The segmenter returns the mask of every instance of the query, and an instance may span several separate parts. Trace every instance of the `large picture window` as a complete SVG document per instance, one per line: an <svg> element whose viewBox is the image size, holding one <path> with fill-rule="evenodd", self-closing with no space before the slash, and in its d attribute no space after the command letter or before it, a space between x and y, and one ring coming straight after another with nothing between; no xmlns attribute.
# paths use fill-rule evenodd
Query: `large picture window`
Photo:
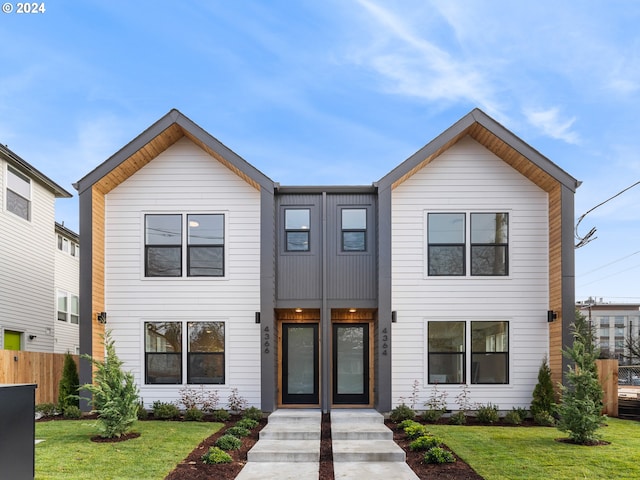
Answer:
<svg viewBox="0 0 640 480"><path fill-rule="evenodd" d="M31 214L31 180L25 175L9 166L7 168L7 187L6 204L7 210L26 220L30 220Z"/></svg>
<svg viewBox="0 0 640 480"><path fill-rule="evenodd" d="M504 212L494 213L459 213L427 213L427 271L429 276L465 276L469 271L471 276L505 276L509 274L508 250L509 236L509 214ZM466 224L470 225L469 233L466 228Z"/></svg>
<svg viewBox="0 0 640 480"><path fill-rule="evenodd" d="M367 214L367 210L363 208L344 208L341 212L342 249L345 252L362 252L366 251Z"/></svg>
<svg viewBox="0 0 640 480"><path fill-rule="evenodd" d="M509 334L508 321L429 321L427 329L428 369L428 384L509 384ZM467 330L470 330L470 338L467 338ZM467 371L471 372L469 380L467 376ZM471 354L467 356L468 349Z"/></svg>
<svg viewBox="0 0 640 480"><path fill-rule="evenodd" d="M145 384L225 384L225 322L190 322L177 321L173 322L145 322ZM186 368L186 378L182 375ZM182 335L186 327L186 336Z"/></svg>
<svg viewBox="0 0 640 480"><path fill-rule="evenodd" d="M286 251L291 252L305 252L310 251L310 209L289 208L284 210L285 224L285 235Z"/></svg>
<svg viewBox="0 0 640 480"><path fill-rule="evenodd" d="M186 275L190 277L222 277L225 273L224 256L225 239L224 214L146 214L145 219L145 277L182 277L184 273L182 267L184 250L182 245L186 244Z"/></svg>

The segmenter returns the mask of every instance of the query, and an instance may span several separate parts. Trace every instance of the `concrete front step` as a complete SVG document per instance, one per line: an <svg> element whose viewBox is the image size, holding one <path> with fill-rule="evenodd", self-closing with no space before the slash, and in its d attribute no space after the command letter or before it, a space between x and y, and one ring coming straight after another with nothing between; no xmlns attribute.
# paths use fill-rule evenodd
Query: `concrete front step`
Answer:
<svg viewBox="0 0 640 480"><path fill-rule="evenodd" d="M258 463L247 463L236 477L236 480L263 480L267 479L290 480L318 480L319 476L319 463L315 462L300 462L296 463L280 462L271 462L267 463L262 462ZM391 478L397 477L388 477L387 480ZM402 479L402 477L397 478Z"/></svg>
<svg viewBox="0 0 640 480"><path fill-rule="evenodd" d="M247 462L319 462L320 452L320 440L266 440L260 439L251 449L247 454Z"/></svg>
<svg viewBox="0 0 640 480"><path fill-rule="evenodd" d="M271 413L268 417L268 424L277 424L286 423L288 424L302 422L314 422L320 425L322 417L321 411L317 409L280 409Z"/></svg>
<svg viewBox="0 0 640 480"><path fill-rule="evenodd" d="M332 440L393 440L393 432L382 423L333 423L332 421L331 430Z"/></svg>
<svg viewBox="0 0 640 480"><path fill-rule="evenodd" d="M339 462L334 464L334 476L335 480L419 480L419 478L405 462L386 462L382 463L368 462ZM238 476L235 480L248 480L242 479Z"/></svg>
<svg viewBox="0 0 640 480"><path fill-rule="evenodd" d="M259 433L260 440L319 440L321 437L321 424L318 422L301 421L292 423L279 422L273 423L269 422Z"/></svg>
<svg viewBox="0 0 640 480"><path fill-rule="evenodd" d="M382 414L372 409L335 409L331 411L331 425L339 423L373 423L384 424L384 418Z"/></svg>
<svg viewBox="0 0 640 480"><path fill-rule="evenodd" d="M405 451L392 440L368 440L364 441L342 440L332 440L333 459L334 463L337 462L405 462L406 458Z"/></svg>

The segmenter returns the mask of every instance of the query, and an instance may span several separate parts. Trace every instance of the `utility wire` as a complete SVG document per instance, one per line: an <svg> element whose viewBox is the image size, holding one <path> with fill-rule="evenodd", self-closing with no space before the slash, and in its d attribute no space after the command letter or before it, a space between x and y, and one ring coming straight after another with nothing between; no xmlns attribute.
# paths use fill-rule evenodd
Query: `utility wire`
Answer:
<svg viewBox="0 0 640 480"><path fill-rule="evenodd" d="M580 237L578 233L578 227L581 222L589 213L625 192L634 187L640 184L640 180L632 185L626 188L592 208L579 217L574 230L575 238L579 241L575 246L576 249L586 245L597 238L592 236L596 233L596 227L593 227L584 237Z"/></svg>
<svg viewBox="0 0 640 480"><path fill-rule="evenodd" d="M637 251L612 261L604 265L595 268L586 272L581 273L576 275L579 276L585 276L592 273L612 265L640 253L640 250Z"/></svg>

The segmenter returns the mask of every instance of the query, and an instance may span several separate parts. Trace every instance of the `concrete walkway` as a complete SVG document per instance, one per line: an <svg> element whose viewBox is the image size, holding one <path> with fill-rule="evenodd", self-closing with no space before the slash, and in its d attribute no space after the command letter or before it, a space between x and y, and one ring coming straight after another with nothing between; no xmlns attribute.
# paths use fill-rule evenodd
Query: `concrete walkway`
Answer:
<svg viewBox="0 0 640 480"><path fill-rule="evenodd" d="M383 417L379 412L369 409L346 409L331 411L332 444L334 464L334 475L336 480L389 480L419 480L405 462L405 453L393 440L393 432L385 426ZM290 480L319 480L319 467L321 424L321 410L299 409L281 409L272 413L268 418L268 424L262 430L258 441L248 453L248 462L235 480L262 480L267 479Z"/></svg>

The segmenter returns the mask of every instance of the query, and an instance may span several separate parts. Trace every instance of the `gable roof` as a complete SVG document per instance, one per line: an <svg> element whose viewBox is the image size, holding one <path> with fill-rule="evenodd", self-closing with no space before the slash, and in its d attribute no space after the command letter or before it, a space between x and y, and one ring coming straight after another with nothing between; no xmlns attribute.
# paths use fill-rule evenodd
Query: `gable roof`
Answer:
<svg viewBox="0 0 640 480"><path fill-rule="evenodd" d="M102 194L106 194L140 169L183 137L187 137L193 142L248 183L258 190L263 187L273 191L275 183L267 177L176 109L172 109L164 116L84 177L73 185L81 193L95 185Z"/></svg>
<svg viewBox="0 0 640 480"><path fill-rule="evenodd" d="M474 109L445 131L383 177L378 183L378 189L395 188L429 163L464 137L468 135L548 193L558 182L575 192L581 183L492 118L479 109Z"/></svg>
<svg viewBox="0 0 640 480"><path fill-rule="evenodd" d="M56 198L71 198L73 195L31 165L11 150L6 146L0 144L0 156L13 166L31 178L37 181L53 192Z"/></svg>

